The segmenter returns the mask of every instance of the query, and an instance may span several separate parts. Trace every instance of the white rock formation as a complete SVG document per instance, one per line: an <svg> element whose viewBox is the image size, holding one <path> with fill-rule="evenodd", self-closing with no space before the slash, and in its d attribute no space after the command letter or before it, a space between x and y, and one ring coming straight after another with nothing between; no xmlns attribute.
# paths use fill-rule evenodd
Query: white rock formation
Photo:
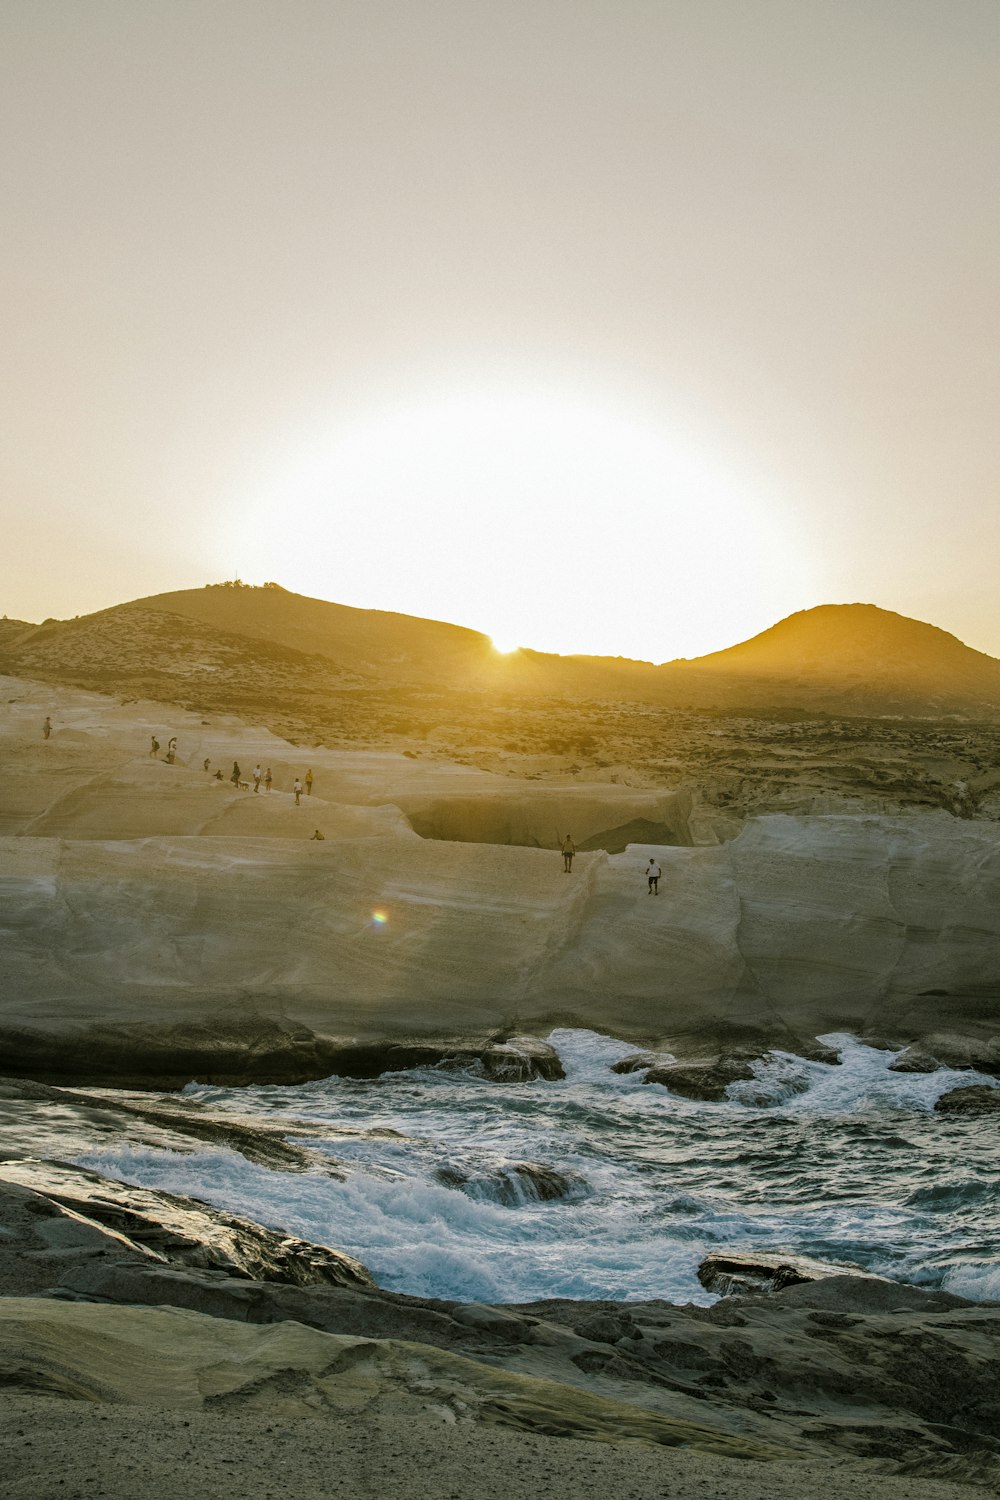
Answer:
<svg viewBox="0 0 1000 1500"><path fill-rule="evenodd" d="M336 1039L466 1034L503 1026L571 1022L651 1041L706 1037L716 1026L809 1034L835 1027L886 1031L902 1040L951 1025L986 1037L1000 1030L1000 828L939 813L915 816L762 817L730 843L710 848L633 844L620 854L579 853L569 876L554 848L420 838L402 811L492 826L523 835L536 806L583 842L588 828L614 828L648 811L660 822L672 815L670 799L619 787L537 788L457 767L426 765L383 754L306 752L233 722L208 727L174 718L184 764L169 766L146 756L153 705L124 710L92 695L60 694L53 738L43 743L35 722L54 694L16 683L24 697L3 715L3 742L15 774L2 787L8 835L0 840L0 1033L6 1036L211 1025L214 1017L278 1019ZM315 770L317 792L297 807L287 789L254 795L211 780L201 768L203 752L222 764L269 762L282 788L309 763ZM653 852L664 868L658 897L649 896L642 870Z"/></svg>

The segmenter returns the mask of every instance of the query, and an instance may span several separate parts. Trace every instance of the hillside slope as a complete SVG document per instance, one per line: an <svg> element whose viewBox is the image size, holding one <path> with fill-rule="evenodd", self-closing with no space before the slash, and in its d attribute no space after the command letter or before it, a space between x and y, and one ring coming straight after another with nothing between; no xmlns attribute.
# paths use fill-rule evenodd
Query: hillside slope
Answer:
<svg viewBox="0 0 1000 1500"><path fill-rule="evenodd" d="M955 713L984 718L1000 716L1000 663L936 627L866 604L826 605L795 613L748 641L703 657L655 665L621 658L555 655L525 650L501 656L486 635L451 624L308 598L271 586L215 585L136 600L84 618L0 632L0 671L115 691L176 697L180 686L219 685L218 704L263 714L278 697L285 702L352 690L374 700L431 694L437 701L458 693L481 701L544 704L546 700L654 705L658 708L757 712L772 708L834 715L935 717ZM205 694L181 695L201 703Z"/></svg>
<svg viewBox="0 0 1000 1500"><path fill-rule="evenodd" d="M707 674L759 683L778 682L822 685L828 691L856 694L860 698L895 697L903 701L921 700L934 707L959 701L1000 705L1000 661L967 647L954 636L934 626L867 604L825 605L791 615L755 637L730 648L684 663L672 663L670 667L703 677Z"/></svg>
<svg viewBox="0 0 1000 1500"><path fill-rule="evenodd" d="M296 594L271 583L262 587L217 585L142 598L119 607L123 611L164 611L230 634L238 634L305 653L327 657L352 674L387 674L392 678L473 676L497 658L487 636L460 626L392 612L356 608Z"/></svg>

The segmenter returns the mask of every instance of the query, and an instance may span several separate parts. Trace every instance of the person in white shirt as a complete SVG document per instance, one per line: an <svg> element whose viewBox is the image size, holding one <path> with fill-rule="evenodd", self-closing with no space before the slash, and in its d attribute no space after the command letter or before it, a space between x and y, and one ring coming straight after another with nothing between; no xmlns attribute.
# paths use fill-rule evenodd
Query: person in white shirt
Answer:
<svg viewBox="0 0 1000 1500"><path fill-rule="evenodd" d="M658 894L658 881L662 872L660 867L655 858L651 858L648 866L646 872L648 883L648 894Z"/></svg>
<svg viewBox="0 0 1000 1500"><path fill-rule="evenodd" d="M259 793L259 788L262 774L259 762L254 768L252 773L253 785L253 789L255 793Z"/></svg>

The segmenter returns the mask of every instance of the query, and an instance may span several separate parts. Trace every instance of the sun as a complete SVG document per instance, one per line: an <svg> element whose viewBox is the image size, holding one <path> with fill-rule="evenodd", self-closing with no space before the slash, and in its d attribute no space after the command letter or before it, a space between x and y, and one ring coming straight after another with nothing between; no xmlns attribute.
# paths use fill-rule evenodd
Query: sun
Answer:
<svg viewBox="0 0 1000 1500"><path fill-rule="evenodd" d="M503 634L493 634L490 638L492 649L501 656L509 656L520 650L521 646L514 637Z"/></svg>
<svg viewBox="0 0 1000 1500"><path fill-rule="evenodd" d="M663 658L698 655L745 638L801 606L806 576L789 519L703 432L677 414L611 396L528 383L426 391L376 409L340 414L336 426L289 452L270 479L260 476L256 504L241 501L238 550L229 526L225 545L245 576L279 577L286 588L336 602L444 621L488 634L498 656L509 657L518 649Z"/></svg>

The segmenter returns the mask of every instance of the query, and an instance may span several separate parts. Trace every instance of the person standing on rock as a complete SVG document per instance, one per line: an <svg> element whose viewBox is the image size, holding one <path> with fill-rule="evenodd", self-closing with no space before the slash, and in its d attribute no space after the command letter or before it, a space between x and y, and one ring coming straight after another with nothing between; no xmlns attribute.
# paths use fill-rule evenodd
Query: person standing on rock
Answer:
<svg viewBox="0 0 1000 1500"><path fill-rule="evenodd" d="M658 894L658 881L662 872L660 867L655 858L651 857L646 872L648 883L648 894Z"/></svg>
<svg viewBox="0 0 1000 1500"><path fill-rule="evenodd" d="M206 757L203 762L203 770L207 773L210 767L210 758Z"/></svg>
<svg viewBox="0 0 1000 1500"><path fill-rule="evenodd" d="M150 757L155 757L157 754L160 747L159 742L155 736L151 736L151 747L149 753Z"/></svg>
<svg viewBox="0 0 1000 1500"><path fill-rule="evenodd" d="M271 792L272 782L272 772L270 766L266 770L264 777L265 792L269 793Z"/></svg>
<svg viewBox="0 0 1000 1500"><path fill-rule="evenodd" d="M169 764L173 764L175 759L177 743L177 736L172 736L168 741L166 759Z"/></svg>
<svg viewBox="0 0 1000 1500"><path fill-rule="evenodd" d="M313 785L313 774L310 767L307 771L305 778L305 788L307 796L311 796Z"/></svg>
<svg viewBox="0 0 1000 1500"><path fill-rule="evenodd" d="M51 734L52 728L50 716L46 716L42 728L43 739L48 740Z"/></svg>
<svg viewBox="0 0 1000 1500"><path fill-rule="evenodd" d="M233 785L238 788L241 777L241 771L238 762L234 761L233 768L230 778Z"/></svg>
<svg viewBox="0 0 1000 1500"><path fill-rule="evenodd" d="M564 873L571 873L573 860L576 850L576 846L571 836L568 832L561 844L561 850L564 862Z"/></svg>
<svg viewBox="0 0 1000 1500"><path fill-rule="evenodd" d="M296 777L293 785L293 789L295 800L295 805L300 805L300 800L303 789L303 784L300 778Z"/></svg>
<svg viewBox="0 0 1000 1500"><path fill-rule="evenodd" d="M252 773L253 785L253 789L255 794L259 793L259 789L262 776L261 768L258 762L255 766Z"/></svg>

